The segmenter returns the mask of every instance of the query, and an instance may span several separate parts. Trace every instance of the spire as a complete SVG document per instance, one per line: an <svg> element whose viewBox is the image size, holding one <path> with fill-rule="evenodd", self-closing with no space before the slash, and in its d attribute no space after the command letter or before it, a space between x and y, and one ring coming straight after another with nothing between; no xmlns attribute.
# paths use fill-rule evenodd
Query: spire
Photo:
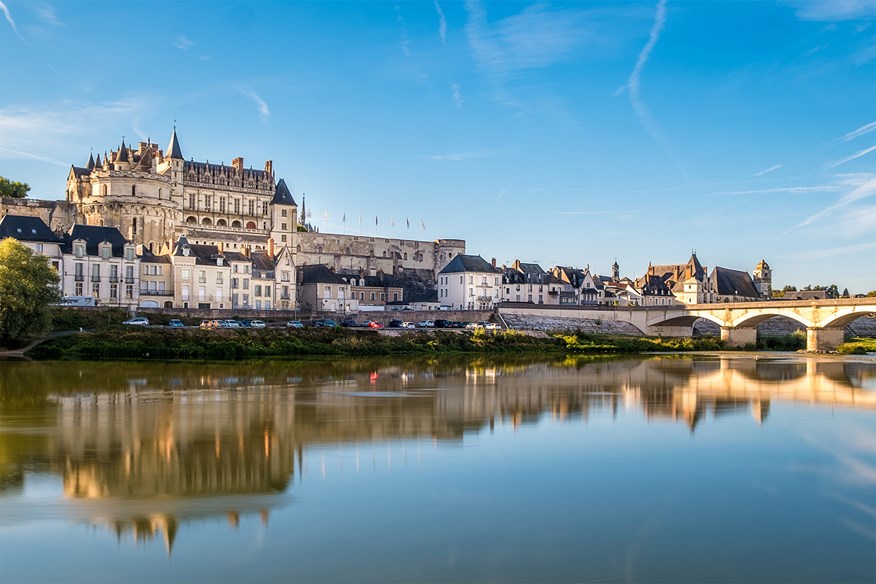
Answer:
<svg viewBox="0 0 876 584"><path fill-rule="evenodd" d="M291 193L286 185L285 180L281 178L277 184L274 196L270 204L292 205L296 205Z"/></svg>
<svg viewBox="0 0 876 584"><path fill-rule="evenodd" d="M128 162L129 160L126 146L123 138L119 151L119 155L116 162Z"/></svg>
<svg viewBox="0 0 876 584"><path fill-rule="evenodd" d="M89 170L93 170L95 166L95 162L93 156L94 155L90 153L90 154L86 167Z"/></svg>
<svg viewBox="0 0 876 584"><path fill-rule="evenodd" d="M184 159L181 153L181 148L180 148L175 126L174 126L171 138L167 150L171 159Z"/></svg>
<svg viewBox="0 0 876 584"><path fill-rule="evenodd" d="M102 165L101 158L100 160L100 155L98 154L94 164L95 167L101 167Z"/></svg>

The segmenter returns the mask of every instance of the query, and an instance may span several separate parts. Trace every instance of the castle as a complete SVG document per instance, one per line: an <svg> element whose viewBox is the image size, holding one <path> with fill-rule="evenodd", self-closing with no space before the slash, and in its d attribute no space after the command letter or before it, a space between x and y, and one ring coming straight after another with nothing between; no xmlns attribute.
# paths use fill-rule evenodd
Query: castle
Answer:
<svg viewBox="0 0 876 584"><path fill-rule="evenodd" d="M85 167L71 166L64 201L0 199L0 215L19 215L39 217L57 233L66 232L76 224L116 227L142 256L172 256L181 237L190 245L212 246L222 251L249 255L258 252L276 258L282 255L296 266L323 264L336 272L363 275L386 274L434 282L437 274L454 256L465 252L465 241L457 239L422 241L374 236L321 233L302 227L297 204L285 181L276 177L270 159L260 169L246 168L243 157L234 158L230 166L185 159L175 126L165 151L150 140L129 145L123 140L119 147L96 157L90 154Z"/></svg>

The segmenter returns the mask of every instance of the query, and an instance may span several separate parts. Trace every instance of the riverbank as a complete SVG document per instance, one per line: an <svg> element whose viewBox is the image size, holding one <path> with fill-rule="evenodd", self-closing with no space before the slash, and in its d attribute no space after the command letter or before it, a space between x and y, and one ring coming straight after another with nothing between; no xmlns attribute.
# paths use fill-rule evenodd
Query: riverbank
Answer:
<svg viewBox="0 0 876 584"><path fill-rule="evenodd" d="M383 333L377 331L336 328L321 328L297 330L275 329L238 329L216 330L153 328L133 330L127 327L112 327L93 332L77 333L62 338L50 339L32 349L26 355L32 359L94 360L117 359L158 360L234 360L258 358L292 358L316 356L340 356L478 354L563 354L574 353L593 354L727 350L726 344L717 339L667 339L585 334L526 334L515 330L459 332L437 330Z"/></svg>

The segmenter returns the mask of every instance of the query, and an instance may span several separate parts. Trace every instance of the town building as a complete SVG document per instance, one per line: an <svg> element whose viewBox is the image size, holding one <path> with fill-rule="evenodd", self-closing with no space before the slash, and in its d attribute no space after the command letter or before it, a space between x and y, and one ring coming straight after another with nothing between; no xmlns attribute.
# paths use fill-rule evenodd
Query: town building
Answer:
<svg viewBox="0 0 876 584"><path fill-rule="evenodd" d="M442 306L447 306L451 309L466 309L489 310L501 301L502 282L503 272L495 266L495 259L491 264L478 255L457 254L438 274L438 300Z"/></svg>

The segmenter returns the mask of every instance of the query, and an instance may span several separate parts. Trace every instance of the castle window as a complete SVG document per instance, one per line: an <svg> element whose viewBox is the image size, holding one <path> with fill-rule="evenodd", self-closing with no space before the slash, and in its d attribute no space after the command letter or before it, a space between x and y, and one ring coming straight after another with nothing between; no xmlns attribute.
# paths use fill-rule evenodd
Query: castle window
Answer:
<svg viewBox="0 0 876 584"><path fill-rule="evenodd" d="M134 185L132 185L131 190L131 194L132 196L136 196L136 186Z"/></svg>
<svg viewBox="0 0 876 584"><path fill-rule="evenodd" d="M108 186L106 185L102 185L101 189L101 193L104 197L105 196L108 194Z"/></svg>
<svg viewBox="0 0 876 584"><path fill-rule="evenodd" d="M262 205L262 214L265 216L269 215L268 214L268 202L263 202Z"/></svg>
<svg viewBox="0 0 876 584"><path fill-rule="evenodd" d="M282 217L287 217L287 209L282 209L281 214ZM285 230L285 227L284 228Z"/></svg>
<svg viewBox="0 0 876 584"><path fill-rule="evenodd" d="M190 194L189 197L189 207L190 209L194 209L196 205L196 195L194 194Z"/></svg>
<svg viewBox="0 0 876 584"><path fill-rule="evenodd" d="M253 221L249 221L248 223L247 221L246 228L249 229L256 229L256 225Z"/></svg>
<svg viewBox="0 0 876 584"><path fill-rule="evenodd" d="M189 224L197 224L197 220L196 217L192 216L190 216L186 218L186 223Z"/></svg>

